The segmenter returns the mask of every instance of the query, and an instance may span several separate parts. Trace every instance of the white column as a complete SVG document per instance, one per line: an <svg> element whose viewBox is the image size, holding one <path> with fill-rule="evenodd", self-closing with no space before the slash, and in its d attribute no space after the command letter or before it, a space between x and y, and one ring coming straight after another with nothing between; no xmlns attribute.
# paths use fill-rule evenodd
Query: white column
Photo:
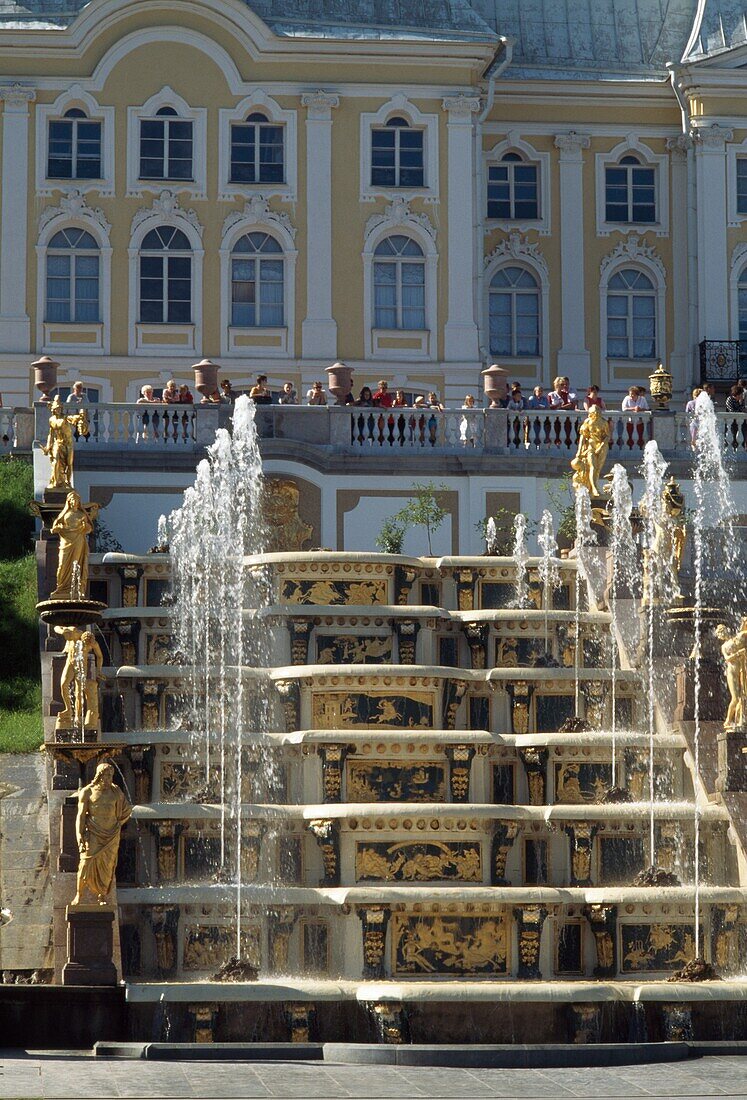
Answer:
<svg viewBox="0 0 747 1100"><path fill-rule="evenodd" d="M561 312L562 344L557 356L557 374L569 376L575 389L580 390L590 383L590 354L586 347L584 281L583 184L583 150L590 147L590 135L572 132L556 135L554 144L560 151L559 169L560 173Z"/></svg>
<svg viewBox="0 0 747 1100"><path fill-rule="evenodd" d="M480 98L460 95L443 99L442 107L448 115L448 310L444 333L444 357L446 361L460 364L473 370L479 362L479 339L475 313L475 296L476 274L474 268L475 249L474 244L475 222L474 199L474 163L475 151L473 117L480 107Z"/></svg>
<svg viewBox="0 0 747 1100"><path fill-rule="evenodd" d="M698 258L699 340L727 340L730 333L728 311L727 208L726 193L726 142L732 140L733 132L729 129L714 124L707 127L699 127L691 133L695 143L698 226Z"/></svg>
<svg viewBox="0 0 747 1100"><path fill-rule="evenodd" d="M302 325L302 358L328 360L330 364L337 359L337 326L332 314L332 110L339 105L339 96L319 91L303 95L301 102L307 109L306 130L307 152L306 162L307 278L307 313Z"/></svg>
<svg viewBox="0 0 747 1100"><path fill-rule="evenodd" d="M35 89L15 84L0 88L0 98L3 102L2 139L2 212L0 220L0 350L11 352L28 352L30 348L30 321L27 311L27 236L29 165L28 134L29 126L29 103L36 99Z"/></svg>
<svg viewBox="0 0 747 1100"><path fill-rule="evenodd" d="M669 369L673 375L675 391L685 390L689 384L691 377L689 348L690 344L688 245L688 155L693 145L691 137L682 134L666 140L671 159L671 225L677 229L672 234L673 331L669 362Z"/></svg>

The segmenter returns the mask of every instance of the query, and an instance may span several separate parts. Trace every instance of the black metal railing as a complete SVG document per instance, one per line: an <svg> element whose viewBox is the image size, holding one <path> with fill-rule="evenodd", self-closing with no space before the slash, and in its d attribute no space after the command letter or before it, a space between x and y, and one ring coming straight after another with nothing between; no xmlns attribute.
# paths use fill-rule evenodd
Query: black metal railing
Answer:
<svg viewBox="0 0 747 1100"><path fill-rule="evenodd" d="M747 340L704 340L699 344L700 358L700 383L710 382L716 384L732 384L747 374Z"/></svg>

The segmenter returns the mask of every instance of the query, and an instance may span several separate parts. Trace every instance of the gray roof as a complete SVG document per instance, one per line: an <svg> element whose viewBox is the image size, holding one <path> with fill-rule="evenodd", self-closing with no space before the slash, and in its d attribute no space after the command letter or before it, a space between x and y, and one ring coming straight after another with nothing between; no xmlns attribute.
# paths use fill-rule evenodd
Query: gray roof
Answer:
<svg viewBox="0 0 747 1100"><path fill-rule="evenodd" d="M747 40L747 32L745 6L744 0L705 0L700 19L694 33L693 40L686 60L694 60L703 56L716 54L724 50L745 44Z"/></svg>

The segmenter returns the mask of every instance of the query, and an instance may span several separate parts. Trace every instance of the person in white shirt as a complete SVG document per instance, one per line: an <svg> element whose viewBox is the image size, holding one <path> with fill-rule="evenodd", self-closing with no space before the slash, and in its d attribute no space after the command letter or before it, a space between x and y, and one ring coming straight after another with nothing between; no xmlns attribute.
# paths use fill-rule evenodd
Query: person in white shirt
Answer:
<svg viewBox="0 0 747 1100"><path fill-rule="evenodd" d="M631 386L626 396L622 402L622 411L635 412L639 412L648 411L649 407L646 399L640 387L636 386Z"/></svg>
<svg viewBox="0 0 747 1100"><path fill-rule="evenodd" d="M80 406L88 405L88 399L84 391L82 381L77 381L73 383L72 389L66 400L66 404L76 404Z"/></svg>

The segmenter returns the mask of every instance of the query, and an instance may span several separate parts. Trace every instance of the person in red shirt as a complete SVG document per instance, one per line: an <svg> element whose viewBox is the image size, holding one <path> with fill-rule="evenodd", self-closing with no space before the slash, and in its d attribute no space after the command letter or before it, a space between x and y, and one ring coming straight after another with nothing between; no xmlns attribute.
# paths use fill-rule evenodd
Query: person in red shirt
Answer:
<svg viewBox="0 0 747 1100"><path fill-rule="evenodd" d="M378 388L373 397L373 402L375 406L386 408L391 408L393 404L393 398L391 394L388 390L388 383L381 379L378 384Z"/></svg>

